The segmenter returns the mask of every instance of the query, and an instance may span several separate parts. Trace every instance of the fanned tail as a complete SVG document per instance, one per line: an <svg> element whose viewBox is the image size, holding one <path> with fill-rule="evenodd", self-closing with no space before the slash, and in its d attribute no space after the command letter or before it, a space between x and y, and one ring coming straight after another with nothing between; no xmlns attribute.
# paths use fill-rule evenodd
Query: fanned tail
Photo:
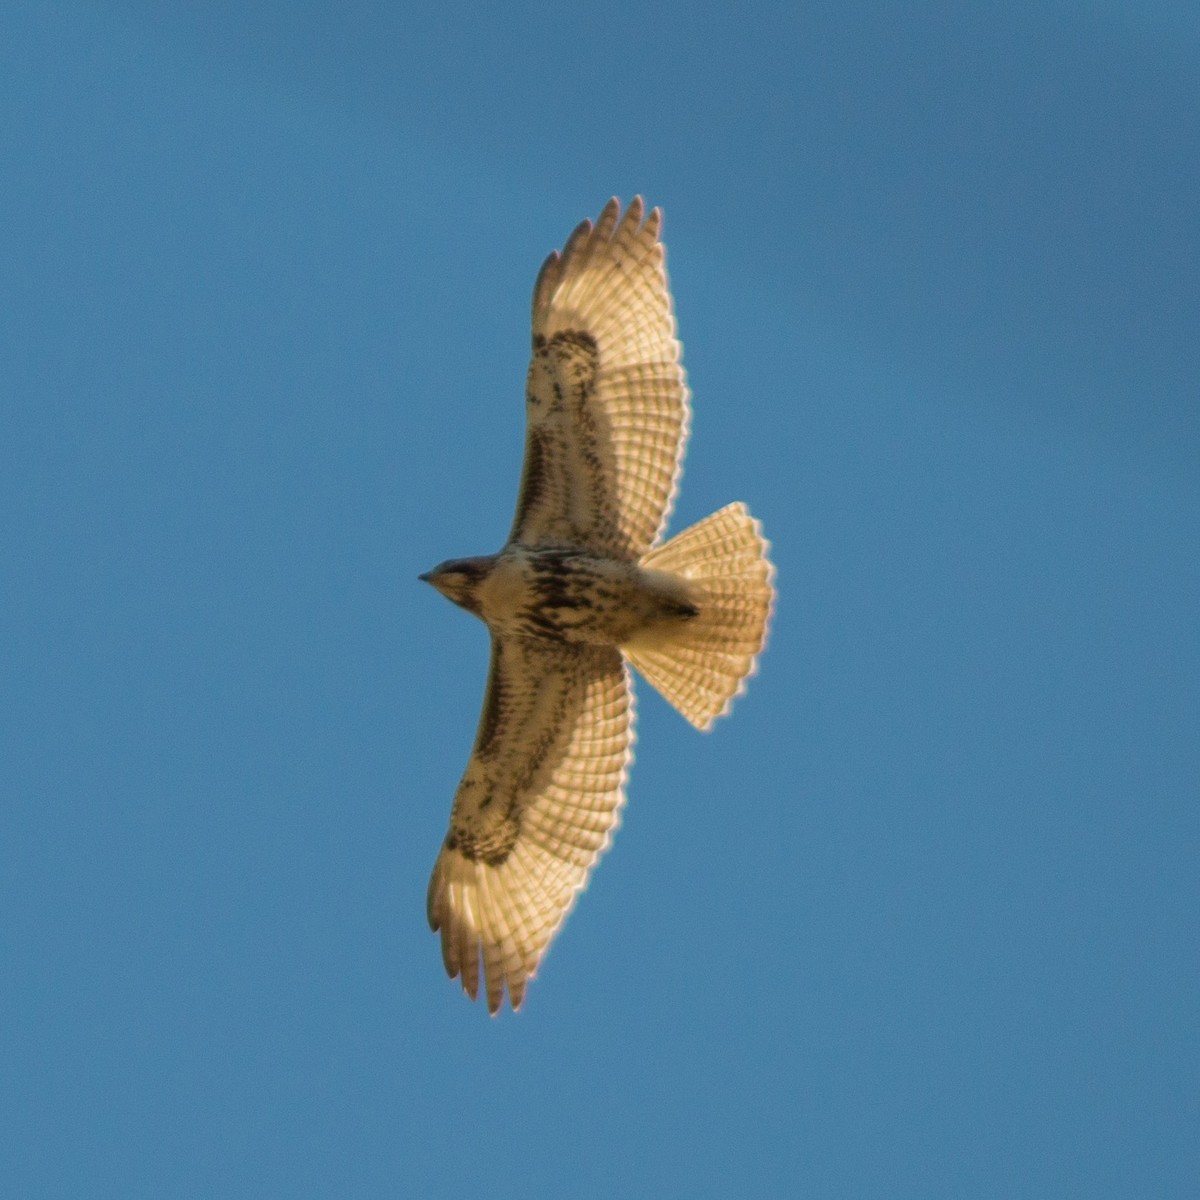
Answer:
<svg viewBox="0 0 1200 1200"><path fill-rule="evenodd" d="M634 667L685 717L703 731L727 711L753 670L764 644L774 600L774 568L768 557L769 545L743 503L731 503L648 553L640 566L685 578L699 614L679 626L669 639L623 647Z"/></svg>

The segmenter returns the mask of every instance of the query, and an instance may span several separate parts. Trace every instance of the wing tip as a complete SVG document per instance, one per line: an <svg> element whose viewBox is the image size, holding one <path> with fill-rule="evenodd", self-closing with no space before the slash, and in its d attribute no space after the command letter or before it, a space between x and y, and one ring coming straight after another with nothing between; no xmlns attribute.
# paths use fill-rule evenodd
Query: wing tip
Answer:
<svg viewBox="0 0 1200 1200"><path fill-rule="evenodd" d="M541 320L549 310L556 292L567 280L585 270L590 259L610 243L620 240L629 244L639 243L645 248L661 244L663 213L661 207L655 206L648 211L642 194L635 194L622 214L621 199L614 195L605 204L596 220L584 219L573 230L561 250L552 251L543 262L534 285L532 310L535 331L540 328Z"/></svg>
<svg viewBox="0 0 1200 1200"><path fill-rule="evenodd" d="M481 981L489 1016L496 1017L503 1008L506 993L514 1012L519 1011L524 1000L528 982L534 974L519 963L515 969L488 955L483 933L469 914L477 911L478 896L468 901L461 891L477 887L477 882L469 877L475 868L458 854L443 847L435 864L428 889L426 913L431 932L440 933L440 949L446 974L451 980L458 979L465 994L474 1002L479 998ZM456 888L460 889L458 905L453 894Z"/></svg>

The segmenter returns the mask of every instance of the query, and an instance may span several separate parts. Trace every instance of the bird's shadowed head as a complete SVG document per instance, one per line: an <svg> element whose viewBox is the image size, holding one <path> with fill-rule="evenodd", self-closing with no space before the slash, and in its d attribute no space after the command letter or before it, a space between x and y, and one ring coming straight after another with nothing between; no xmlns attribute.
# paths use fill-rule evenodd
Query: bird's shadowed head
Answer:
<svg viewBox="0 0 1200 1200"><path fill-rule="evenodd" d="M494 565L494 555L461 559L446 560L431 571L417 577L422 581L429 583L450 600L477 616L481 615L479 589Z"/></svg>

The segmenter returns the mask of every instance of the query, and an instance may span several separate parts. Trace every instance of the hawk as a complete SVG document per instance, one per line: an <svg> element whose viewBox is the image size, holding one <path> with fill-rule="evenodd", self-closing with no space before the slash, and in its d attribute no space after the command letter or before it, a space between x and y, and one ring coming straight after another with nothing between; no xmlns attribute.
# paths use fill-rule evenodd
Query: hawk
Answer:
<svg viewBox="0 0 1200 1200"><path fill-rule="evenodd" d="M499 1012L506 989L513 1009L520 1007L530 979L617 826L631 754L634 712L629 663L693 724L705 731L740 691L764 643L774 595L769 546L744 504L731 504L664 543L661 539L675 497L691 410L666 272L660 209L646 212L639 196L622 215L618 199L609 200L595 224L585 220L540 269L532 300L532 357L527 376L525 457L516 513L507 544L495 555L446 561L421 578L487 624L491 638L490 670L475 745L453 802L450 826L429 882L427 909L430 928L440 934L445 968L475 1000L482 977L490 1013Z"/></svg>

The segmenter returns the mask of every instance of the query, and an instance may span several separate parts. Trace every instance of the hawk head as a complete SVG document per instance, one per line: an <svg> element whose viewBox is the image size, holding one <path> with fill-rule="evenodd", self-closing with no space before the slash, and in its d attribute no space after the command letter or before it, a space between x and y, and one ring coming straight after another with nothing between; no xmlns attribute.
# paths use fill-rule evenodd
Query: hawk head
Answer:
<svg viewBox="0 0 1200 1200"><path fill-rule="evenodd" d="M477 616L481 616L480 587L491 571L494 564L494 555L470 558L446 560L431 571L418 577L421 581L428 582L450 600Z"/></svg>

